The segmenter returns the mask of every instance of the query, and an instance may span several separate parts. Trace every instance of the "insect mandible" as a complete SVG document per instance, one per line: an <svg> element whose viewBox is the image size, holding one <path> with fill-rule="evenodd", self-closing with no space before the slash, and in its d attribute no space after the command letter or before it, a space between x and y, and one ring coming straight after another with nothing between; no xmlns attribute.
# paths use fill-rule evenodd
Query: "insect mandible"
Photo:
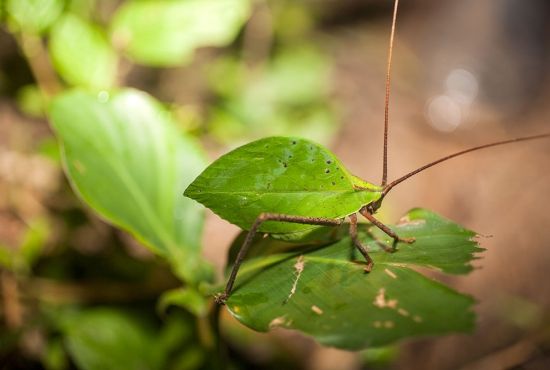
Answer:
<svg viewBox="0 0 550 370"><path fill-rule="evenodd" d="M216 160L185 190L184 195L198 201L228 221L237 225L248 232L237 256L223 293L216 296L216 302L223 304L230 295L240 266L257 232L288 240L303 238L322 226L339 226L349 219L349 231L353 245L357 248L366 260L364 271L370 272L374 264L366 248L357 237L357 213L394 239L393 246L384 248L390 252L396 251L397 242L413 243L415 239L403 239L374 216L388 192L405 180L435 165L466 153L498 145L550 137L550 133L518 138L481 145L454 153L427 164L391 182L387 182L387 152L391 64L398 5L399 1L395 0L389 46L386 81L384 132L383 171L381 185L376 185L352 175L332 153L318 144L302 138L284 137L269 137L252 142L236 149Z"/></svg>

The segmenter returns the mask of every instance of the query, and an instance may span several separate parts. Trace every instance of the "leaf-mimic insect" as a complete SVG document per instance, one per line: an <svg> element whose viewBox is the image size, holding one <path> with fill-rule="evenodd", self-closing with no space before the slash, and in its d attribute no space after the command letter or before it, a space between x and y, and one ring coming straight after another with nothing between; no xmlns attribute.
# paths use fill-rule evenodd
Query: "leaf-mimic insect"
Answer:
<svg viewBox="0 0 550 370"><path fill-rule="evenodd" d="M494 146L523 141L550 137L550 133L496 142L467 149L444 157L423 166L391 182L387 183L387 148L391 63L398 4L396 0L394 6L387 67L385 105L383 171L381 186L363 180L351 174L331 152L317 144L301 138L283 137L270 137L255 141L227 153L214 162L185 190L184 195L196 200L212 210L221 217L249 231L237 256L224 292L215 298L220 303L224 303L231 293L239 268L257 232L269 234L273 237L289 240L302 239L319 227L341 225L347 216L350 222L349 231L353 243L366 260L365 271L370 272L373 267L373 262L366 249L357 238L357 212L394 239L393 247L386 250L394 251L398 242L413 243L414 239L403 239L388 227L376 219L374 215L391 189L412 176L442 162L467 153Z"/></svg>

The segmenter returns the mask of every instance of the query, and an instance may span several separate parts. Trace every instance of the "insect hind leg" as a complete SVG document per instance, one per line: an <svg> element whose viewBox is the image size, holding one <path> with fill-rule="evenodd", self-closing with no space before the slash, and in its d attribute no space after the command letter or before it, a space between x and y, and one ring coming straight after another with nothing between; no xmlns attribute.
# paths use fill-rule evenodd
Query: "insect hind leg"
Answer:
<svg viewBox="0 0 550 370"><path fill-rule="evenodd" d="M362 208L360 211L361 214L374 225L377 227L393 239L393 250L395 250L398 242L402 242L410 244L414 243L415 238L403 238L399 237L396 233L387 226L374 217L366 208Z"/></svg>
<svg viewBox="0 0 550 370"><path fill-rule="evenodd" d="M366 259L367 263L364 269L366 273L372 271L374 263L371 257L370 257L366 248L360 241L358 237L357 228L357 216L355 213L348 216L350 220L350 226L349 230L350 236L354 245L360 252L364 257Z"/></svg>
<svg viewBox="0 0 550 370"><path fill-rule="evenodd" d="M224 292L216 295L215 298L216 302L220 304L225 304L226 301L231 293L239 269L253 241L256 234L263 223L267 221L289 222L290 223L315 225L326 226L338 226L343 223L343 219L336 219L313 217L296 216L292 215L271 213L261 213L256 219L249 231L238 253L233 266L225 288Z"/></svg>

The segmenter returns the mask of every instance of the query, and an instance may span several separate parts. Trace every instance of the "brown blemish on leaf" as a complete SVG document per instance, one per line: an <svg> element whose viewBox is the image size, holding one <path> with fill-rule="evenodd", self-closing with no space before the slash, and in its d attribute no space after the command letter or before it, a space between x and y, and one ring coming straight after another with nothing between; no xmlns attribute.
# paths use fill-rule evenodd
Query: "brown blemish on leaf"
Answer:
<svg viewBox="0 0 550 370"><path fill-rule="evenodd" d="M269 328L271 329L271 328L283 326L285 323L285 317L283 316L279 317L277 317L272 320L269 324Z"/></svg>
<svg viewBox="0 0 550 370"><path fill-rule="evenodd" d="M384 271L385 273L394 279L398 278L397 277L397 275L390 270L386 268Z"/></svg>
<svg viewBox="0 0 550 370"><path fill-rule="evenodd" d="M414 321L418 323L422 322L423 320L420 316L416 315L413 318Z"/></svg>
<svg viewBox="0 0 550 370"><path fill-rule="evenodd" d="M376 328L380 328L382 325L383 324L379 321L374 321L373 326Z"/></svg>
<svg viewBox="0 0 550 370"><path fill-rule="evenodd" d="M408 311L402 308L400 308L396 311L401 315L407 317L410 315Z"/></svg>
<svg viewBox="0 0 550 370"><path fill-rule="evenodd" d="M311 308L312 311L319 315L322 315L323 314L323 310L321 309L317 306L316 305L312 305Z"/></svg>
<svg viewBox="0 0 550 370"><path fill-rule="evenodd" d="M405 216L398 221L397 225L400 226L418 226L426 224L426 220L422 219L412 220L410 220L408 216Z"/></svg>
<svg viewBox="0 0 550 370"><path fill-rule="evenodd" d="M380 308L384 308L388 307L389 308L394 309L397 307L398 301L395 299L386 300L385 294L385 290L384 288L380 288L376 297L373 303L376 306Z"/></svg>
<svg viewBox="0 0 550 370"><path fill-rule="evenodd" d="M297 287L298 282L300 278L305 266L305 262L304 257L303 255L300 255L297 260L297 261L294 265L295 273L294 271L295 278L292 287L288 296L286 299L286 302L295 294Z"/></svg>
<svg viewBox="0 0 550 370"><path fill-rule="evenodd" d="M390 321L385 321L384 323L384 327L389 329L394 327L394 322Z"/></svg>

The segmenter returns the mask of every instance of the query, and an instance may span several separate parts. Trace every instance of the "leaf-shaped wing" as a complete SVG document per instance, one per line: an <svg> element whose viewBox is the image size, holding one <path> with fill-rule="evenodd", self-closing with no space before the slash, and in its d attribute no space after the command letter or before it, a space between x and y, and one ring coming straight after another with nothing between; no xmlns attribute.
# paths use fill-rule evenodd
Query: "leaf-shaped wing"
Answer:
<svg viewBox="0 0 550 370"><path fill-rule="evenodd" d="M187 188L184 194L200 202L223 218L245 229L249 228L260 213L268 212L310 217L341 218L355 212L365 205L379 198L381 188L363 181L350 174L332 153L318 144L301 138L283 137L269 137L248 144L234 150L215 161ZM264 232L284 234L313 229L317 226L270 222L266 222L260 230Z"/></svg>

